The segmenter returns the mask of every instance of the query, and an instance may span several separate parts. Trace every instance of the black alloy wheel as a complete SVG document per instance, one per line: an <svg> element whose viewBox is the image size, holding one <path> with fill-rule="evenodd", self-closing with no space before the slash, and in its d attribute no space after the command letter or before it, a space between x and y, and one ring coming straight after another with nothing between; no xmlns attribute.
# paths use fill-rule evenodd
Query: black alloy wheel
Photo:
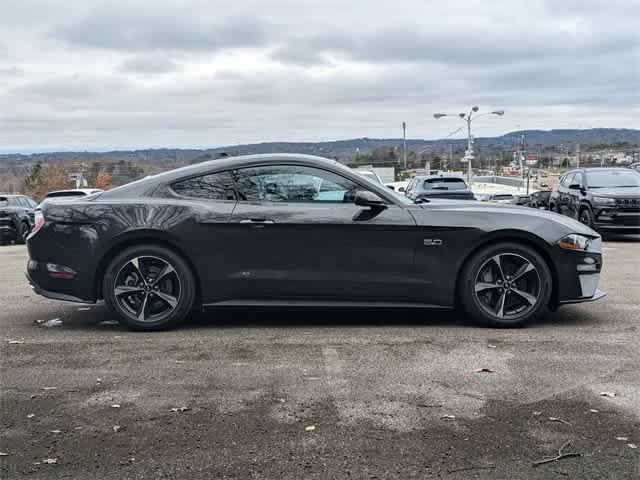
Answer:
<svg viewBox="0 0 640 480"><path fill-rule="evenodd" d="M103 285L103 293L105 301L114 313L120 317L121 322L131 328L141 330L157 330L167 328L180 322L189 312L193 304L195 293L195 285L192 274L188 266L181 257L172 251L163 247L149 245L137 247L127 250L113 260L107 269Z"/></svg>
<svg viewBox="0 0 640 480"><path fill-rule="evenodd" d="M520 326L544 312L549 302L552 286L551 274L545 260L529 246L512 243L504 243L483 249L468 262L462 273L460 297L467 312L476 320L494 326Z"/></svg>
<svg viewBox="0 0 640 480"><path fill-rule="evenodd" d="M593 215L589 207L585 207L580 211L579 220L580 222L592 228L593 224Z"/></svg>

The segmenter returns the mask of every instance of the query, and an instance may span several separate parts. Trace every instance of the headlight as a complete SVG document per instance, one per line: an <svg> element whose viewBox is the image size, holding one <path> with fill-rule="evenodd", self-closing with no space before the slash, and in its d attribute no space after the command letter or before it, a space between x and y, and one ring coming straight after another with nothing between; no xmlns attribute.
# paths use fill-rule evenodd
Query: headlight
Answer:
<svg viewBox="0 0 640 480"><path fill-rule="evenodd" d="M593 239L582 235L576 234L571 234L562 238L558 243L559 246L564 249L570 250L587 251Z"/></svg>
<svg viewBox="0 0 640 480"><path fill-rule="evenodd" d="M602 205L615 205L616 203L615 199L613 198L595 196L593 198L594 203L596 203Z"/></svg>

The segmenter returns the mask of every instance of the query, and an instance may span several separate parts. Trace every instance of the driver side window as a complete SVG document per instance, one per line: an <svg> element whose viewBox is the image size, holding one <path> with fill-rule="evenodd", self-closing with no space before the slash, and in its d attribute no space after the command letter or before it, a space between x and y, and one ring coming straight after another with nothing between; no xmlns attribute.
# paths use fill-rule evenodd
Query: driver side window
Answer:
<svg viewBox="0 0 640 480"><path fill-rule="evenodd" d="M352 203L355 198L355 192L361 188L352 181L328 171L305 166L285 165L274 165L240 169L235 172L236 187L238 192L239 200L254 201L289 202L331 202Z"/></svg>

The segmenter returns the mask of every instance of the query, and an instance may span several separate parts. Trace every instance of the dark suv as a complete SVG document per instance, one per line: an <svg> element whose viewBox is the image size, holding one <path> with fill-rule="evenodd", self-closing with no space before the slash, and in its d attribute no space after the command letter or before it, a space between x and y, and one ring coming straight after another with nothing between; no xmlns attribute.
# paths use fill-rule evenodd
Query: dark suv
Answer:
<svg viewBox="0 0 640 480"><path fill-rule="evenodd" d="M10 195L0 194L0 244L5 244L11 241L19 243L25 243L26 238L34 225L34 210L36 203L29 197L22 195Z"/></svg>
<svg viewBox="0 0 640 480"><path fill-rule="evenodd" d="M640 233L640 173L630 169L622 168L585 168L570 171L563 175L552 192L549 202L550 210L578 219L583 223L597 230L604 231L613 231L623 233Z"/></svg>

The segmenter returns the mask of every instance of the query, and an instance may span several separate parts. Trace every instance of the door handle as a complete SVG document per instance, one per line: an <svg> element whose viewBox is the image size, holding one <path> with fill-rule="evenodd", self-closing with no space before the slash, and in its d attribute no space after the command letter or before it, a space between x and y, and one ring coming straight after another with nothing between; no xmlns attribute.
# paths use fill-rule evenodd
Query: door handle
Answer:
<svg viewBox="0 0 640 480"><path fill-rule="evenodd" d="M248 219L243 219L238 223L245 224L272 224L276 223L272 220L260 218L252 218Z"/></svg>

